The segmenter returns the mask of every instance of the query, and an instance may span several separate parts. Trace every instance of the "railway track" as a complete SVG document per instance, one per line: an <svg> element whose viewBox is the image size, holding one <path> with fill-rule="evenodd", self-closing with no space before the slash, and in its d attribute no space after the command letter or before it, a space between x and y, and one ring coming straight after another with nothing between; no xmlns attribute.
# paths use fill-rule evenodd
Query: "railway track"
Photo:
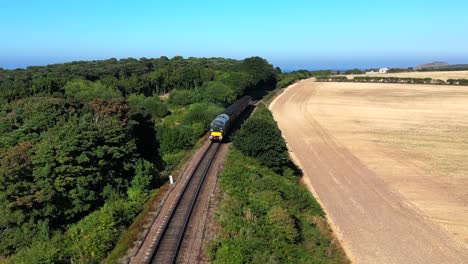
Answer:
<svg viewBox="0 0 468 264"><path fill-rule="evenodd" d="M160 234L156 241L151 253L143 261L143 263L174 263L177 259L179 249L188 223L199 193L205 178L218 151L220 144L218 143L211 143L201 158L178 196L174 206L171 211L167 219L161 228Z"/></svg>

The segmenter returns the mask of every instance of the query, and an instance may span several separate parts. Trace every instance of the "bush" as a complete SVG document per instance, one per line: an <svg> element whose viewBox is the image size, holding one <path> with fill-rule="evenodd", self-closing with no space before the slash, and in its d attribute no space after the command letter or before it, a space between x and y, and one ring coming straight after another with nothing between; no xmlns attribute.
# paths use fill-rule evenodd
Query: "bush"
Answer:
<svg viewBox="0 0 468 264"><path fill-rule="evenodd" d="M169 102L175 105L185 106L195 102L197 98L195 90L184 90L176 89L171 92L169 98Z"/></svg>
<svg viewBox="0 0 468 264"><path fill-rule="evenodd" d="M202 103L196 103L189 106L187 111L182 119L182 123L192 125L197 123L202 125L205 129L208 129L211 122L214 118L224 110L223 108L215 104L211 103L204 102Z"/></svg>
<svg viewBox="0 0 468 264"><path fill-rule="evenodd" d="M232 103L237 99L237 95L235 90L229 86L223 83L216 81L206 83L202 88L201 86L200 90L201 96L203 101L209 102L220 105L228 105Z"/></svg>
<svg viewBox="0 0 468 264"><path fill-rule="evenodd" d="M159 127L160 147L161 154L163 155L170 153L174 153L190 148L195 142L198 137L194 134L191 126L185 125L172 126L163 124L163 125Z"/></svg>
<svg viewBox="0 0 468 264"><path fill-rule="evenodd" d="M255 159L245 156L237 148L231 148L223 171L220 176L220 186L225 198L221 202L217 214L216 222L220 225L221 229L219 236L207 246L207 253L211 259L212 263L340 263L343 257L342 252L331 241L315 223L314 219L323 219L324 215L320 207L307 190L298 184L296 177L285 176L281 177Z"/></svg>
<svg viewBox="0 0 468 264"><path fill-rule="evenodd" d="M159 174L154 164L148 161L144 160L139 160L136 164L136 169L135 167L136 172L134 177L131 182L131 184L127 191L128 198L133 201L140 201L146 198L149 192L155 185L159 178L158 179Z"/></svg>
<svg viewBox="0 0 468 264"><path fill-rule="evenodd" d="M8 260L13 263L98 263L104 259L115 244L122 229L129 225L140 209L144 201L128 201L124 198L117 199L108 201L103 207L93 212L72 226L63 234L57 232L51 239L48 229L44 230L40 230L39 234L30 247L21 249Z"/></svg>
<svg viewBox="0 0 468 264"><path fill-rule="evenodd" d="M162 118L169 114L167 107L164 103L160 98L156 96L146 97L142 94L136 95L138 94L133 94L128 97L128 103L130 107L134 113L142 113L151 115L154 118Z"/></svg>
<svg viewBox="0 0 468 264"><path fill-rule="evenodd" d="M352 70L345 71L345 74L364 74L364 72L357 68L356 68Z"/></svg>
<svg viewBox="0 0 468 264"><path fill-rule="evenodd" d="M278 172L282 170L282 168L288 164L287 147L279 129L270 112L265 107L260 107L242 126L240 130L234 135L233 144L244 154L257 159L265 165Z"/></svg>

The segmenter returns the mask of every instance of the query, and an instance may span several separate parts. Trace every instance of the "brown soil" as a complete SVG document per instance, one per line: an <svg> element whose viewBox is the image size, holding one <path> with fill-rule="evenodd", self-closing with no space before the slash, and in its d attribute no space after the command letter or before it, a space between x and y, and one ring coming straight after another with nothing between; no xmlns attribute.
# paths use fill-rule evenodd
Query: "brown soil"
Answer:
<svg viewBox="0 0 468 264"><path fill-rule="evenodd" d="M332 227L337 234L352 261L362 263L468 263L468 89L457 87L412 85L336 83L316 83L312 80L306 80L291 86L269 106L287 141L292 156L304 171L304 180L323 206Z"/></svg>

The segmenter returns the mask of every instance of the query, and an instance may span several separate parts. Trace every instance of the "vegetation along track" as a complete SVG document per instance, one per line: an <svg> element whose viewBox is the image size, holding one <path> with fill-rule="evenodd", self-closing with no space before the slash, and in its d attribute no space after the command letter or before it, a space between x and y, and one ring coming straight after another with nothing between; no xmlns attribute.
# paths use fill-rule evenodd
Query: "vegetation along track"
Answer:
<svg viewBox="0 0 468 264"><path fill-rule="evenodd" d="M144 263L173 263L176 261L180 245L188 223L199 193L205 178L220 146L220 143L211 143L199 161L189 179L178 196L174 206L167 220L161 228L161 230L151 254L144 260Z"/></svg>

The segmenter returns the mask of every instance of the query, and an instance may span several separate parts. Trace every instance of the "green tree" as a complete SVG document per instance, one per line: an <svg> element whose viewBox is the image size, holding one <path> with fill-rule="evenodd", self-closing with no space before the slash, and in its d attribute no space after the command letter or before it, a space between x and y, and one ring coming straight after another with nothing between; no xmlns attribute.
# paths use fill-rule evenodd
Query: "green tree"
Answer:
<svg viewBox="0 0 468 264"><path fill-rule="evenodd" d="M202 95L203 101L207 101L213 103L223 105L228 105L234 102L237 97L236 92L234 89L223 83L218 81L213 81L205 84L200 90Z"/></svg>
<svg viewBox="0 0 468 264"><path fill-rule="evenodd" d="M169 102L176 105L185 106L190 104L196 102L197 98L196 92L193 90L180 90L176 89L171 92L169 98Z"/></svg>
<svg viewBox="0 0 468 264"><path fill-rule="evenodd" d="M142 113L151 115L154 118L162 118L169 114L167 107L164 103L160 98L156 96L146 97L142 94L136 95L138 94L133 94L128 97L128 102L131 109L136 113Z"/></svg>
<svg viewBox="0 0 468 264"><path fill-rule="evenodd" d="M94 99L100 98L105 99L117 98L122 95L116 90L99 82L93 82L85 80L74 80L76 81L71 81L66 84L64 88L66 96L71 96L79 99L83 101L90 101Z"/></svg>
<svg viewBox="0 0 468 264"><path fill-rule="evenodd" d="M253 83L255 84L255 88L260 89L274 89L276 82L276 72L272 65L268 63L265 59L258 57L253 57L242 60L241 68L252 76Z"/></svg>
<svg viewBox="0 0 468 264"><path fill-rule="evenodd" d="M155 185L155 184L159 179L159 174L156 168L153 163L149 162L150 161L140 159L136 164L135 169L135 175L132 180L130 186L127 191L128 197L132 200L137 200L146 198L146 197L149 192Z"/></svg>

